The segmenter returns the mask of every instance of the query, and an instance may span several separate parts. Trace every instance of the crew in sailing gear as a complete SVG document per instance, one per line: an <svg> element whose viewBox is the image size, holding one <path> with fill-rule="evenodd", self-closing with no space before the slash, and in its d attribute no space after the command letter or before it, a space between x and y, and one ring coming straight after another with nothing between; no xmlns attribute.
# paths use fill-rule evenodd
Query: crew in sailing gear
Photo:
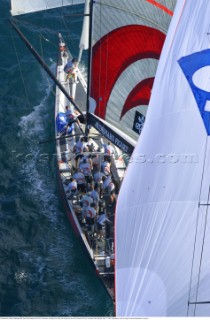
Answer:
<svg viewBox="0 0 210 320"><path fill-rule="evenodd" d="M87 154L89 155L84 155L83 159L82 157L82 162L85 158L86 160L86 162L90 164L90 165L92 169L92 158L91 154ZM83 151L89 151L89 149L87 145L85 147L86 150Z"/></svg>
<svg viewBox="0 0 210 320"><path fill-rule="evenodd" d="M95 152L96 150L96 149L95 145L91 142L92 143L88 142L87 144L90 152Z"/></svg>
<svg viewBox="0 0 210 320"><path fill-rule="evenodd" d="M71 195L75 194L77 191L77 183L75 179L73 177L72 179L71 177L70 182L68 185L68 189L71 193Z"/></svg>
<svg viewBox="0 0 210 320"><path fill-rule="evenodd" d="M111 176L106 176L108 177L105 176L103 177L102 178L102 189L105 190L108 186L111 181Z"/></svg>
<svg viewBox="0 0 210 320"><path fill-rule="evenodd" d="M102 184L103 181L102 180L103 177L105 177L104 173L103 173L99 171L95 173L93 177L95 183Z"/></svg>
<svg viewBox="0 0 210 320"><path fill-rule="evenodd" d="M74 151L76 155L75 158L75 165L77 169L78 166L78 159L83 157L83 155L84 157L83 152L86 151L86 143L84 142L84 138L82 137L76 144L74 147L73 151Z"/></svg>
<svg viewBox="0 0 210 320"><path fill-rule="evenodd" d="M82 206L87 208L87 207L91 205L92 202L93 204L93 200L90 196L90 194L85 194L82 198L81 200Z"/></svg>
<svg viewBox="0 0 210 320"><path fill-rule="evenodd" d="M115 183L114 185L113 181L111 181L108 186L107 190L108 194L109 194L115 190Z"/></svg>
<svg viewBox="0 0 210 320"><path fill-rule="evenodd" d="M62 112L59 112L56 117L56 127L57 131L60 135L68 133L71 133L72 131L72 127L70 126L68 126L68 122L66 114Z"/></svg>
<svg viewBox="0 0 210 320"><path fill-rule="evenodd" d="M111 156L114 155L114 149L111 145L109 141L108 143L103 145L104 149L104 160L109 161L107 162L111 162Z"/></svg>
<svg viewBox="0 0 210 320"><path fill-rule="evenodd" d="M92 168L90 163L88 162L87 162L86 158L83 158L82 161L79 166L80 170L84 175L86 179L87 182L91 182L92 181L89 181L93 179L90 179L91 176L91 172Z"/></svg>
<svg viewBox="0 0 210 320"><path fill-rule="evenodd" d="M98 154L96 154L92 156L92 160L93 172L95 172L95 173L99 171L100 169L100 159Z"/></svg>
<svg viewBox="0 0 210 320"><path fill-rule="evenodd" d="M108 211L112 217L114 216L116 204L117 201L116 196L114 190L113 191L112 190L108 196L107 201L106 199L107 209Z"/></svg>
<svg viewBox="0 0 210 320"><path fill-rule="evenodd" d="M66 57L66 44L62 42L60 42L59 45L59 49L61 53L63 56L64 57Z"/></svg>
<svg viewBox="0 0 210 320"><path fill-rule="evenodd" d="M110 174L110 162L106 161L104 161L101 165L101 169L102 173L103 173L107 176L111 175Z"/></svg>
<svg viewBox="0 0 210 320"><path fill-rule="evenodd" d="M102 191L103 193L107 193L109 194L113 191L115 190L115 186L111 179L111 176L106 176L108 177L103 177L102 180L103 182L102 187Z"/></svg>
<svg viewBox="0 0 210 320"><path fill-rule="evenodd" d="M73 177L76 179L77 183L77 187L78 191L84 192L85 194L86 190L85 181L85 177L83 173L79 171L75 173Z"/></svg>
<svg viewBox="0 0 210 320"><path fill-rule="evenodd" d="M97 222L98 239L99 240L100 240L102 236L103 225L104 227L106 223L111 223L111 222L108 218L108 216L106 212L102 214L98 217Z"/></svg>
<svg viewBox="0 0 210 320"><path fill-rule="evenodd" d="M95 203L92 203L91 205L86 208L86 212L85 217L86 215L86 222L88 226L88 230L92 233L94 232L94 227L96 215Z"/></svg>
<svg viewBox="0 0 210 320"><path fill-rule="evenodd" d="M82 137L76 144L74 147L74 151L76 154L83 153L85 150L86 152L85 148L86 150L86 143L84 142L84 138Z"/></svg>
<svg viewBox="0 0 210 320"><path fill-rule="evenodd" d="M76 76L78 61L77 59L73 58L70 62L70 59L65 66L64 69L65 73L67 73L66 82L69 79L74 79L72 80L76 81Z"/></svg>
<svg viewBox="0 0 210 320"><path fill-rule="evenodd" d="M87 207L89 206L93 203L93 199L91 198L89 194L85 194L82 198L81 200L82 210L82 218L84 219L86 212Z"/></svg>
<svg viewBox="0 0 210 320"><path fill-rule="evenodd" d="M73 111L72 112L71 108L69 108L68 104L65 108L66 111L65 111L67 119L71 121L73 121L75 118Z"/></svg>
<svg viewBox="0 0 210 320"><path fill-rule="evenodd" d="M95 189L91 191L90 195L93 199L93 200L97 207L98 205L100 200L99 193L99 188L98 184L95 184L94 188Z"/></svg>
<svg viewBox="0 0 210 320"><path fill-rule="evenodd" d="M67 106L65 107L66 111L67 112L65 112L68 123L66 129L66 135L68 131L68 128L72 126L73 123L77 121L77 119L74 114L72 110L68 108L70 107Z"/></svg>

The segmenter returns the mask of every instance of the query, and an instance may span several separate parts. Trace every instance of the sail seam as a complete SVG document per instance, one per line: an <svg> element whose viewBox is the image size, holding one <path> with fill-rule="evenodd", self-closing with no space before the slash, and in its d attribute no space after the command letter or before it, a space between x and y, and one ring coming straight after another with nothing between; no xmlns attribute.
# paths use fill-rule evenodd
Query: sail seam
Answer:
<svg viewBox="0 0 210 320"><path fill-rule="evenodd" d="M193 269L194 262L195 256L196 245L198 233L198 229L199 211L199 204L201 199L202 187L203 182L204 178L205 165L206 161L207 149L208 138L206 138L205 145L205 150L204 161L202 173L200 188L199 197L197 212L196 225L195 238L194 242L193 253L191 269L190 281L189 288L188 302L187 317L189 314L189 304L191 292L192 285ZM208 196L208 201L209 199L209 194Z"/></svg>
<svg viewBox="0 0 210 320"><path fill-rule="evenodd" d="M156 23L150 19L149 19L143 15L139 14L138 14L135 12L124 9L113 5L108 4L100 3L101 7L102 5L104 6L116 9L121 11L124 12L128 13L132 15L140 18L146 21L147 21L158 28L161 31L165 33L167 33L167 29L162 27L162 26L157 23Z"/></svg>
<svg viewBox="0 0 210 320"><path fill-rule="evenodd" d="M208 212L208 208L206 208L205 217L205 227L203 237L202 247L200 259L199 270L198 276L198 280L196 292L196 300L197 302L199 287L201 272L201 267L203 255L204 247L205 238L206 232L207 222ZM194 312L194 316L195 316L196 308L197 304L195 304ZM209 201L210 192L210 188L209 187L208 200Z"/></svg>

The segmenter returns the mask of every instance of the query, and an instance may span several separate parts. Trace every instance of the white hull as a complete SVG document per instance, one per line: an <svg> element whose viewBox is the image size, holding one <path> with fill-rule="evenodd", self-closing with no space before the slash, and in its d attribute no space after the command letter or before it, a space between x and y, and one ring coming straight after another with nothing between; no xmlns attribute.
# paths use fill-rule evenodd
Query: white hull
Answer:
<svg viewBox="0 0 210 320"><path fill-rule="evenodd" d="M78 211L77 213L78 204L73 200L68 199L69 195L67 192L68 189L66 184L71 175L71 168L74 164L74 159L75 155L72 153L73 147L79 136L75 137L67 138L60 140L56 140L57 162L59 186L64 206L75 234L80 240L84 249L92 265L97 272L96 273L102 281L111 297L114 298L114 265L107 268L107 258L110 258L110 254L114 254L114 236L110 241L109 250L107 251L107 243L97 243L97 238L93 241L88 238L86 229L81 224L78 218ZM80 72L77 73L78 79L77 84L69 84L65 82L65 74L63 70L67 61L67 57L63 57L61 53L58 60L57 73L57 78L71 96L74 97L73 94L77 95L77 89L80 96L79 100L83 94L84 106L86 102L86 94L87 86L85 81ZM114 179L118 184L122 179L125 169L125 164L122 158L120 156L119 159L112 162L112 175ZM70 103L58 87L56 89L55 114L55 123L58 112L65 112L65 106ZM81 133L76 124L71 134ZM55 138L59 137L55 124ZM116 148L116 152L120 155L121 151ZM114 226L112 226L113 231L114 233ZM73 91L71 90L73 85ZM92 128L90 132L93 132ZM95 143L94 140L91 142ZM118 166L119 170L116 169ZM96 133L95 129L94 133Z"/></svg>

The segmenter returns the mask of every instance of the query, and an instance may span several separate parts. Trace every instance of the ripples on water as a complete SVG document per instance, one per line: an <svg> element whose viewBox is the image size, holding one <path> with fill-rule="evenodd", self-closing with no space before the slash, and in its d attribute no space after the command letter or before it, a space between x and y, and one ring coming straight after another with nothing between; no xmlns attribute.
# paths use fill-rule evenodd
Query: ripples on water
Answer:
<svg viewBox="0 0 210 320"><path fill-rule="evenodd" d="M1 0L0 37L1 50L0 55L0 69L1 73L0 84L0 118L1 122L0 133L0 169L1 173L0 186L0 316L106 316L113 315L113 306L101 284L96 278L77 240L74 236L68 222L58 195L55 165L55 148L54 143L39 145L38 141L51 138L54 134L53 120L54 114L52 83L47 82L44 74L11 28L8 22L9 12L9 4L7 0ZM48 49L48 61L52 70L55 70L55 58ZM55 24L55 17L48 15L47 21L49 25ZM32 22L38 24L41 18L38 13ZM78 42L78 33L75 28L72 34ZM30 36L35 43L39 44L32 31ZM51 33L51 38L56 41L55 34ZM14 38L15 47L11 38ZM82 22L78 20L77 25Z"/></svg>

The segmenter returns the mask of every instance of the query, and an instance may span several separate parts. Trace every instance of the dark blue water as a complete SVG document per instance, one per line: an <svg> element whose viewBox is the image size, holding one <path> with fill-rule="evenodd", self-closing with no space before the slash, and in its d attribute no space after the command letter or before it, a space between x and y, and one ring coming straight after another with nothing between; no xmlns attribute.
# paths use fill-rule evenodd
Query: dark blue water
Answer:
<svg viewBox="0 0 210 320"><path fill-rule="evenodd" d="M1 0L0 9L0 116L1 123L0 130L0 170L1 174L0 183L0 316L113 316L113 304L99 281L96 277L77 240L74 236L65 214L59 195L57 184L55 160L55 147L54 143L38 145L39 141L54 137L54 87L50 81L14 31L8 21L9 15L9 0ZM57 33L61 31L68 39L75 54L78 44L82 18L78 16L68 16L62 19L59 14L63 11L52 10L52 12L19 17L21 29L44 57L51 69L55 71L57 55ZM86 65L86 56L82 64ZM69 8L67 14L73 13ZM40 33L42 29L42 34L40 43Z"/></svg>

